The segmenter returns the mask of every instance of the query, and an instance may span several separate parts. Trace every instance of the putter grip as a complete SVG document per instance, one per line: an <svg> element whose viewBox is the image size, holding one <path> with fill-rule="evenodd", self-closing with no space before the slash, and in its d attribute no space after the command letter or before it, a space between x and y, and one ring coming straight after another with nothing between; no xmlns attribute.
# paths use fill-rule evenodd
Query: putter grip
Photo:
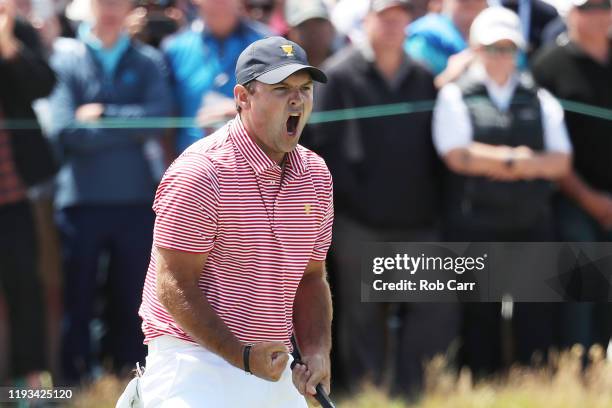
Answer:
<svg viewBox="0 0 612 408"><path fill-rule="evenodd" d="M335 408L335 406L328 396L323 388L322 384L319 383L316 387L316 392L315 399L318 401L322 408Z"/></svg>
<svg viewBox="0 0 612 408"><path fill-rule="evenodd" d="M335 408L335 406L325 391L321 383L316 386L316 390L315 399L318 401L322 408ZM294 359L290 366L292 370L296 364L301 363L301 361Z"/></svg>

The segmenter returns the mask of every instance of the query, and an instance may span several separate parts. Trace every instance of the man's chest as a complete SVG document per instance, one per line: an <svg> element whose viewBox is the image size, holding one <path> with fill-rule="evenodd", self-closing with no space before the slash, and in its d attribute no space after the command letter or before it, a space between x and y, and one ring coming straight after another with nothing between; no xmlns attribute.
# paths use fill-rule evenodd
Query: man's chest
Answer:
<svg viewBox="0 0 612 408"><path fill-rule="evenodd" d="M305 252L310 253L314 246L319 226L323 217L323 208L317 197L313 183L306 177L284 178L274 174L262 174L252 178L235 178L224 181L220 199L217 242L238 240L242 244L253 248L279 250L297 255Z"/></svg>
<svg viewBox="0 0 612 408"><path fill-rule="evenodd" d="M113 73L108 75L103 74L101 68L96 65L90 63L84 65L82 69L75 75L76 89L77 93L76 98L82 103L98 102L103 103L134 104L143 103L146 98L146 92L149 85L146 80L147 76L147 72L143 72L137 67L121 63Z"/></svg>
<svg viewBox="0 0 612 408"><path fill-rule="evenodd" d="M607 107L612 106L612 95L609 91L612 86L612 67L609 65L602 65L586 58L568 58L568 63L564 69L558 72L558 79L556 82L557 89L553 90L557 97L570 101L579 102L596 105L602 107Z"/></svg>

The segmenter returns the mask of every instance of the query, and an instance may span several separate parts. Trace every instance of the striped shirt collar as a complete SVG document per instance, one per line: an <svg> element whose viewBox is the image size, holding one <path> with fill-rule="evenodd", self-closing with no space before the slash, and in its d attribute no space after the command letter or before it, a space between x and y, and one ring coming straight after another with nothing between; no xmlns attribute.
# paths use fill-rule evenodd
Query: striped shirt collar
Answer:
<svg viewBox="0 0 612 408"><path fill-rule="evenodd" d="M281 167L267 156L249 135L241 120L239 113L229 125L229 132L234 144L253 169L257 176L276 167ZM306 171L306 166L303 155L297 145L293 150L286 155L286 171L298 177Z"/></svg>

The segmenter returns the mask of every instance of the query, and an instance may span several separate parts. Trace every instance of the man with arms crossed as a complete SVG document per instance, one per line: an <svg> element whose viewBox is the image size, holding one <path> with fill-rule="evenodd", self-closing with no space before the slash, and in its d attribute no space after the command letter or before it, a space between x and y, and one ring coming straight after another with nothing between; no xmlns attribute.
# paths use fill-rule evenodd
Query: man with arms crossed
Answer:
<svg viewBox="0 0 612 408"><path fill-rule="evenodd" d="M234 94L238 115L216 133L192 145L170 167L159 186L153 207L157 215L151 261L145 283L140 313L149 350L146 371L140 382L144 407L306 407L305 396L314 403L315 386L320 382L330 391L331 299L324 263L331 238L333 215L331 176L323 160L297 143L311 112L313 100L313 81L326 82L325 74L308 64L305 52L298 45L280 37L271 37L253 43L243 51L237 62ZM291 333L295 331L305 363L297 365L292 374L288 365Z"/></svg>

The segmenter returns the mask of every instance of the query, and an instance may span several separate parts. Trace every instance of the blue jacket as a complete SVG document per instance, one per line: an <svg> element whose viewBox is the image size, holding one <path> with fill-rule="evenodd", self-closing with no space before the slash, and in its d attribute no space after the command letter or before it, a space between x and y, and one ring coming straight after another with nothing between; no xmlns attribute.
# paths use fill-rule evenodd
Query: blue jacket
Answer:
<svg viewBox="0 0 612 408"><path fill-rule="evenodd" d="M192 28L181 32L170 38L163 45L165 55L171 70L179 113L181 117L195 118L205 96L209 92L216 92L233 99L233 89L236 83L235 74L235 68L238 57L243 50L251 43L267 36L264 26L246 21L241 21L233 33L222 41L216 38L202 27L202 21L196 21ZM177 141L177 149L178 153L205 135L201 128L184 128L179 131Z"/></svg>
<svg viewBox="0 0 612 408"><path fill-rule="evenodd" d="M62 163L58 178L56 205L60 208L78 205L97 204L151 204L156 185L151 164L145 154L145 143L162 135L162 129L141 129L75 128L75 111L79 106L89 103L102 103L105 107L104 118L132 119L169 116L172 110L172 98L167 71L162 55L153 48L133 41L123 53L113 74L106 76L92 49L80 41L69 39L59 39L50 62L58 77L58 83L50 98L53 120L51 136Z"/></svg>

